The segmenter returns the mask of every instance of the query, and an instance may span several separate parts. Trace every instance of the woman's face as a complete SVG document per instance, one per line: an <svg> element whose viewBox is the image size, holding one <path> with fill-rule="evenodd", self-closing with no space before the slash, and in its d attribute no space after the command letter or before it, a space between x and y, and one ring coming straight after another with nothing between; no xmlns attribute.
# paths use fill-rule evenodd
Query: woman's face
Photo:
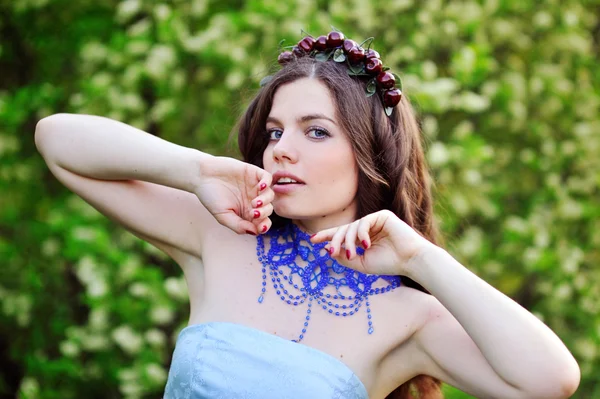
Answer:
<svg viewBox="0 0 600 399"><path fill-rule="evenodd" d="M324 228L337 226L353 221L356 214L356 196L358 181L358 169L349 139L337 120L334 103L326 86L317 79L303 78L280 87L276 92L266 126L270 141L263 155L264 169L274 175L273 188L275 192L274 211L280 216L294 220L305 226L310 231L317 231ZM298 184L286 184L277 178L280 173L290 173L302 182Z"/></svg>

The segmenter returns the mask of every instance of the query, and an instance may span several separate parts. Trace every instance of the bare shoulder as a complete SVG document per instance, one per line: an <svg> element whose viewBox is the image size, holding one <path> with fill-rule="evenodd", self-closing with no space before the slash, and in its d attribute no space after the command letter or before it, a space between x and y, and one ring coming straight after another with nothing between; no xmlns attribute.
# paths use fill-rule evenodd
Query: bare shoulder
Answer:
<svg viewBox="0 0 600 399"><path fill-rule="evenodd" d="M410 323L411 330L415 332L426 322L435 306L436 303L440 303L433 296L420 290L404 285L390 293L394 294L389 296L390 305L389 314L396 323L405 324Z"/></svg>

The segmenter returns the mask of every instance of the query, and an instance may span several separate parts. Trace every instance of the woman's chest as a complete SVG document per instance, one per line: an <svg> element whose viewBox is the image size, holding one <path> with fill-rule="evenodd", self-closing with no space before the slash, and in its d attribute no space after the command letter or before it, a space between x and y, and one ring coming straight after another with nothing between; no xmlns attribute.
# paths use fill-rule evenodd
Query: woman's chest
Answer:
<svg viewBox="0 0 600 399"><path fill-rule="evenodd" d="M220 247L217 242L204 252L204 286L202 298L191 298L192 306L191 325L215 321L236 323L272 334L288 340L295 340L320 351L343 362L357 375L367 388L377 383L379 366L386 355L412 335L414 310L404 302L401 288L383 294L362 296L356 295L348 285L338 287L327 285L315 290L314 276L302 275L306 270L283 267L273 270L262 262L257 254L256 241L242 236L235 246ZM388 285L384 280L379 285Z"/></svg>

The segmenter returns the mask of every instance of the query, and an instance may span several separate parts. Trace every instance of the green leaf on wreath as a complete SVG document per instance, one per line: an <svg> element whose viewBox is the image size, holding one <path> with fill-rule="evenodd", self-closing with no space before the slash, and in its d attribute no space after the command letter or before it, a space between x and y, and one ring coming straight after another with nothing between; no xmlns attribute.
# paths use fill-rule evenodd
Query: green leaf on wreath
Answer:
<svg viewBox="0 0 600 399"><path fill-rule="evenodd" d="M376 93L376 79L372 78L368 83L366 87L367 97L369 97Z"/></svg>
<svg viewBox="0 0 600 399"><path fill-rule="evenodd" d="M333 59L335 60L333 61L340 63L345 61L346 59L346 57L342 49L340 48L339 48L335 50Z"/></svg>
<svg viewBox="0 0 600 399"><path fill-rule="evenodd" d="M331 54L331 52L317 52L314 57L317 61L319 61L324 62L328 60Z"/></svg>
<svg viewBox="0 0 600 399"><path fill-rule="evenodd" d="M399 76L394 73L392 73L395 79L395 84L396 88L397 88L402 91L402 82Z"/></svg>
<svg viewBox="0 0 600 399"><path fill-rule="evenodd" d="M359 65L361 64L357 65L349 65L349 70L353 73L350 75L355 75L364 74L365 71L364 70L363 65Z"/></svg>

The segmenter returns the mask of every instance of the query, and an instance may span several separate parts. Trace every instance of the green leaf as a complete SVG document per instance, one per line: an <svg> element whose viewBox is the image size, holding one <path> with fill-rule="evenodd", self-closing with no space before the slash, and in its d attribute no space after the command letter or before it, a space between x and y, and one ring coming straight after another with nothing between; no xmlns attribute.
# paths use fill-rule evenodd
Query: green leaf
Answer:
<svg viewBox="0 0 600 399"><path fill-rule="evenodd" d="M395 79L395 84L396 88L400 89L402 92L402 83L401 79L397 74L393 73L392 74Z"/></svg>
<svg viewBox="0 0 600 399"><path fill-rule="evenodd" d="M384 66L382 69L382 71L386 71L390 70L390 67Z"/></svg>
<svg viewBox="0 0 600 399"><path fill-rule="evenodd" d="M377 79L373 78L368 83L366 87L367 97L369 97L376 93L376 80Z"/></svg>
<svg viewBox="0 0 600 399"><path fill-rule="evenodd" d="M259 82L260 87L263 87L267 85L273 78L273 76L272 75L268 75L261 79L260 84Z"/></svg>
<svg viewBox="0 0 600 399"><path fill-rule="evenodd" d="M360 77L369 77L372 76L366 73L356 73L351 70L348 67L347 72L349 76Z"/></svg>
<svg viewBox="0 0 600 399"><path fill-rule="evenodd" d="M365 73L364 69L364 65L360 64L358 65L354 65L348 64L349 70L352 72L351 75L358 75L363 74Z"/></svg>
<svg viewBox="0 0 600 399"><path fill-rule="evenodd" d="M317 61L321 61L324 62L328 60L333 52L329 50L328 51L322 52L317 52L314 57Z"/></svg>
<svg viewBox="0 0 600 399"><path fill-rule="evenodd" d="M346 57L342 49L340 48L339 48L335 50L333 59L335 60L333 61L340 63L340 62L344 62L346 59Z"/></svg>
<svg viewBox="0 0 600 399"><path fill-rule="evenodd" d="M392 107L385 107L385 112L388 117L391 116L392 113L394 108Z"/></svg>

